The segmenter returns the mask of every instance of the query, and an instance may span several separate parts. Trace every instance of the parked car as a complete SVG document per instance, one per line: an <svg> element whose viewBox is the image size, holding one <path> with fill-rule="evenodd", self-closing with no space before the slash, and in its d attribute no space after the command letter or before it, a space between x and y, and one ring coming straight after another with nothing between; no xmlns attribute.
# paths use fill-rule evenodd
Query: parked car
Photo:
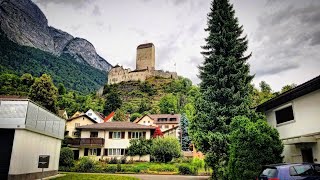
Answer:
<svg viewBox="0 0 320 180"><path fill-rule="evenodd" d="M258 180L320 180L320 164L308 163L301 163L299 164L276 164L263 166L263 168L257 179Z"/></svg>

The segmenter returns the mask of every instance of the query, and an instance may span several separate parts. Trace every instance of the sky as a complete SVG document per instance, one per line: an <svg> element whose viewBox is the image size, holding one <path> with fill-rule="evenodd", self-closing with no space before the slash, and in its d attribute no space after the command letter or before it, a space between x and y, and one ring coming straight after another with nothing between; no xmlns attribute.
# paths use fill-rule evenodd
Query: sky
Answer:
<svg viewBox="0 0 320 180"><path fill-rule="evenodd" d="M75 37L85 38L94 45L98 54L104 58L113 65L119 64L127 68L135 69L136 48L139 44L151 42L156 46L156 69L175 71L180 75L191 79L195 85L201 81L197 76L199 72L197 68L203 61L201 46L205 45L204 39L208 34L204 30L207 25L207 14L210 10L210 0L76 0L33 0L46 15L49 25L67 32ZM257 1L251 0L229 0L233 5L240 24L244 29L244 33L249 41L248 54L252 52L252 56L249 60L251 74L255 75L253 82L257 87L261 80L270 84L273 90L278 91L285 85L293 83L300 84L320 75L320 1L316 0L261 0Z"/></svg>

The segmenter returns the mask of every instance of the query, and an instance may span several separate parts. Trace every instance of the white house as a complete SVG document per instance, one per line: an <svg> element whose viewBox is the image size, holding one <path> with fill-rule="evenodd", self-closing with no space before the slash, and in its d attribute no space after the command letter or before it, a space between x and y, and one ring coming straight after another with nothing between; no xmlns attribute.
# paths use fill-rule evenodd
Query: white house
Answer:
<svg viewBox="0 0 320 180"><path fill-rule="evenodd" d="M163 132L167 130L171 129L180 125L180 121L181 115L179 114L152 114L148 115L145 115L140 118L138 118L133 122L143 125L147 125L158 126L161 130Z"/></svg>
<svg viewBox="0 0 320 180"><path fill-rule="evenodd" d="M92 119L99 123L105 122L104 121L104 117L102 117L103 115L101 113L93 111L92 109L89 109L85 114L91 118Z"/></svg>
<svg viewBox="0 0 320 180"><path fill-rule="evenodd" d="M0 153L0 179L22 179L26 180L33 179L40 179L42 176L42 169L38 168L39 155L49 155L49 164L48 168L45 168L43 173L45 177L55 175L57 174L59 161L61 142L64 137L65 120L52 113L27 99L16 99L0 98L0 140L1 144Z"/></svg>
<svg viewBox="0 0 320 180"><path fill-rule="evenodd" d="M120 158L126 155L126 149L129 147L131 139L137 139L141 137L148 139L150 139L151 135L155 128L156 127L150 126L142 125L130 122L114 122L110 122L100 123L89 125L75 127L80 131L80 138L69 139L68 144L72 147L77 147L79 150L79 157L88 156L97 160L115 157ZM150 155L141 156L140 160L145 161L150 161ZM133 157L127 157L128 159L139 160L138 156Z"/></svg>
<svg viewBox="0 0 320 180"><path fill-rule="evenodd" d="M320 76L315 78L298 86L297 87L282 94L258 106L257 110L265 113L269 124L278 130L280 137L284 144L284 161L292 163L295 162L320 162Z"/></svg>

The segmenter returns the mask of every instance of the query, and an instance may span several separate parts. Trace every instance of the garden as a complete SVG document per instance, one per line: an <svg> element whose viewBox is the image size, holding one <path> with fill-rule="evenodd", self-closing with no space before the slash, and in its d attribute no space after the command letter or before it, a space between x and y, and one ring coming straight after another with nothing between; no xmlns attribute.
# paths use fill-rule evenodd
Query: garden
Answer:
<svg viewBox="0 0 320 180"><path fill-rule="evenodd" d="M66 175L61 177L55 178L55 180L102 180L106 179L111 180L138 180L138 178L125 176L112 175L98 174L88 174L80 173L82 174L76 173L78 174L72 173L67 173Z"/></svg>

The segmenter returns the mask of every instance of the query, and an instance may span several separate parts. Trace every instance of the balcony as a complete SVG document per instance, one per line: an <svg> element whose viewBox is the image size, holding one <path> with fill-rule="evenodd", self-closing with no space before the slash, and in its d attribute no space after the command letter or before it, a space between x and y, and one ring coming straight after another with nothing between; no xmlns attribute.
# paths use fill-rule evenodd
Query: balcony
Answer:
<svg viewBox="0 0 320 180"><path fill-rule="evenodd" d="M104 139L102 138L69 138L67 139L66 140L67 144L73 146L88 146L92 147L93 146L103 147L104 145Z"/></svg>

